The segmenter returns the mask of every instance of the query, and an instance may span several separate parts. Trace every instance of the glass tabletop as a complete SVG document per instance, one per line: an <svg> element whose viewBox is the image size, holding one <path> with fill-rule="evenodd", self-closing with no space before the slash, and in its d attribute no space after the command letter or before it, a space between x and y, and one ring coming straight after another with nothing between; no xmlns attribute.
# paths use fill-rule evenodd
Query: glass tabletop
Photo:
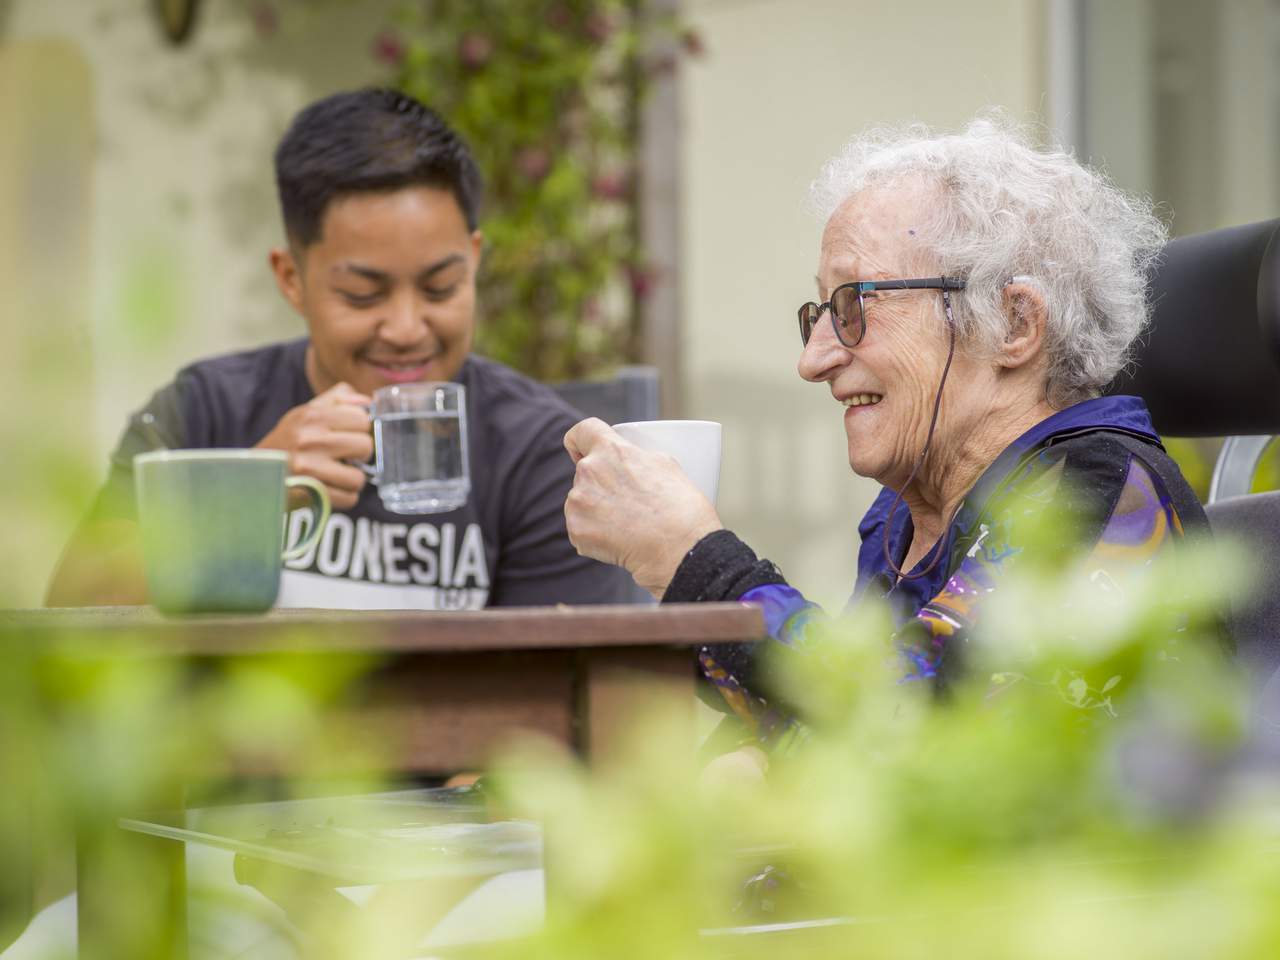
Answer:
<svg viewBox="0 0 1280 960"><path fill-rule="evenodd" d="M196 843L221 848L252 859L329 878L336 885L374 884L450 876L481 876L542 866L542 837L539 825L525 820L491 819L481 793L470 788L440 788L187 809L153 816L121 819L120 826L127 830L186 843Z"/></svg>

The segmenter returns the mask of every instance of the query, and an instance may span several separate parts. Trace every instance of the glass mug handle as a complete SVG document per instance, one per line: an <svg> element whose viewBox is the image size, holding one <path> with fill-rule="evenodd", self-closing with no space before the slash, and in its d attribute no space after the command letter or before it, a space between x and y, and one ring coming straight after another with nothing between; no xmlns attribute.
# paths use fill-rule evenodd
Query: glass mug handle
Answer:
<svg viewBox="0 0 1280 960"><path fill-rule="evenodd" d="M316 521L308 533L299 543L283 552L282 559L286 561L295 559L305 554L314 547L323 533L330 515L330 504L326 489L321 482L310 476L293 475L286 478L285 483L286 488L304 487L311 493L315 502L308 508L313 510Z"/></svg>
<svg viewBox="0 0 1280 960"><path fill-rule="evenodd" d="M383 463L381 429L381 422L371 404L364 407L372 422L374 449L374 464L352 460L346 461L362 470L369 477L371 484L378 485L382 477L383 469Z"/></svg>

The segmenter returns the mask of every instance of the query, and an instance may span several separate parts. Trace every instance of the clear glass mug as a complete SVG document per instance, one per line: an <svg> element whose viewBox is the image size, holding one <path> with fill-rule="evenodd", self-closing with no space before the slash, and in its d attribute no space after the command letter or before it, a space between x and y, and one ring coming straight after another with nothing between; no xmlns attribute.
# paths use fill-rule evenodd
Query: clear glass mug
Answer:
<svg viewBox="0 0 1280 960"><path fill-rule="evenodd" d="M368 412L373 422L374 463L360 465L377 487L382 501L389 511L405 514L428 514L449 512L466 504L470 490L469 457L464 386L449 382L424 382L384 387L375 392Z"/></svg>

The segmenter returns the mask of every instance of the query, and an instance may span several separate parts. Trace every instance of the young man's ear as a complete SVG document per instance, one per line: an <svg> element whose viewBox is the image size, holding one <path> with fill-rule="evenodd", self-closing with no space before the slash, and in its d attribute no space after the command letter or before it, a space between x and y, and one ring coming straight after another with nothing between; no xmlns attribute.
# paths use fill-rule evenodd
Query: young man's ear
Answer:
<svg viewBox="0 0 1280 960"><path fill-rule="evenodd" d="M1003 306L1009 321L1009 330L998 351L996 360L999 366L1011 369L1022 367L1039 356L1042 350L1047 318L1047 310L1044 298L1038 286L1033 284L1015 280L1003 288Z"/></svg>
<svg viewBox="0 0 1280 960"><path fill-rule="evenodd" d="M296 312L303 315L301 272L293 253L287 248L273 248L269 254L269 264L278 288L283 296Z"/></svg>

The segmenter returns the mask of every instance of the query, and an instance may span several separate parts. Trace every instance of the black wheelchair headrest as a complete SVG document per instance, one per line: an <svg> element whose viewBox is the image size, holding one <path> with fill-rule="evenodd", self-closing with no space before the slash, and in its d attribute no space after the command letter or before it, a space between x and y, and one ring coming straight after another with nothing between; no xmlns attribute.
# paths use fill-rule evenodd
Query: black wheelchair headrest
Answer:
<svg viewBox="0 0 1280 960"><path fill-rule="evenodd" d="M1154 267L1150 283L1153 311L1152 326L1136 347L1134 367L1117 378L1107 392L1139 395L1146 401L1158 432L1172 436L1208 436L1280 433L1280 218L1176 239L1168 243Z"/></svg>

